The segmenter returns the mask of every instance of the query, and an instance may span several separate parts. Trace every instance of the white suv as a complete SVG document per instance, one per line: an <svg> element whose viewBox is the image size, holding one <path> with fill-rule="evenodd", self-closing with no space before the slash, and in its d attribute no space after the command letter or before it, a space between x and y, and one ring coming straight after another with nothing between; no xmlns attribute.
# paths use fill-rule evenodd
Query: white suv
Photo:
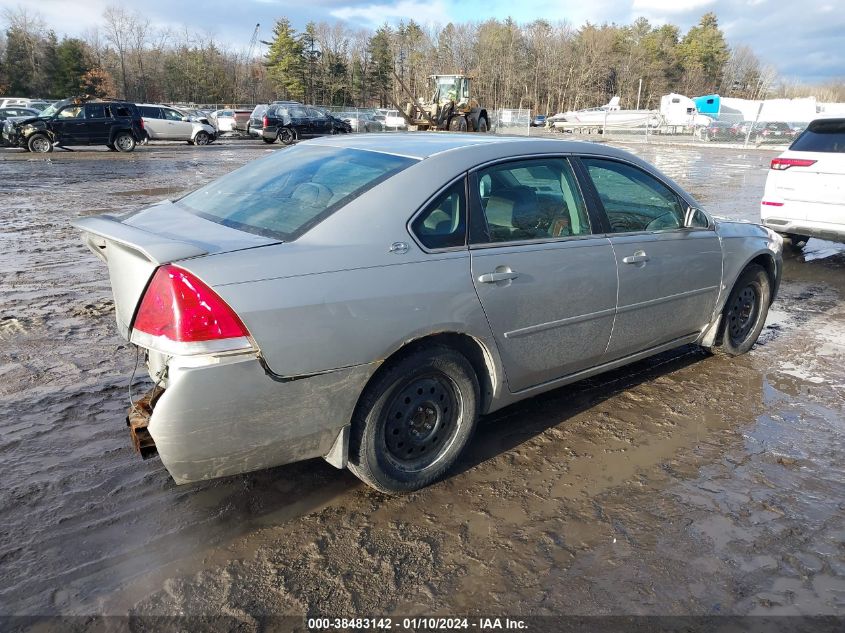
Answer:
<svg viewBox="0 0 845 633"><path fill-rule="evenodd" d="M764 225L790 238L794 247L801 247L810 236L845 243L845 119L815 119L784 153L772 160L761 205L761 218Z"/></svg>

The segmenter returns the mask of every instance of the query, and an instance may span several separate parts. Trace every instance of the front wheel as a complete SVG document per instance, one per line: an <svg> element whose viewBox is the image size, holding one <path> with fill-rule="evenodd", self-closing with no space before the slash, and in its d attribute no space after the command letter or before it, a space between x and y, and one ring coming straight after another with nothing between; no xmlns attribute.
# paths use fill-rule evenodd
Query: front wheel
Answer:
<svg viewBox="0 0 845 633"><path fill-rule="evenodd" d="M27 147L31 153L47 153L53 151L53 145L49 138L45 134L37 133L30 136L27 142Z"/></svg>
<svg viewBox="0 0 845 633"><path fill-rule="evenodd" d="M116 135L114 141L114 146L121 152L133 152L136 146L136 142L133 136L127 132L121 132Z"/></svg>
<svg viewBox="0 0 845 633"><path fill-rule="evenodd" d="M461 116L454 116L449 122L448 127L450 131L461 132L467 132L467 123L465 117Z"/></svg>
<svg viewBox="0 0 845 633"><path fill-rule="evenodd" d="M278 131L278 140L284 145L289 145L293 143L296 139L296 134L291 128L285 127Z"/></svg>
<svg viewBox="0 0 845 633"><path fill-rule="evenodd" d="M463 355L447 347L436 346L412 354L390 366L367 386L353 416L348 467L355 475L375 489L392 495L417 490L439 479L453 466L471 437L475 428L479 390L478 380L472 367Z"/></svg>
<svg viewBox="0 0 845 633"><path fill-rule="evenodd" d="M718 349L732 357L748 352L756 342L765 323L771 298L771 284L767 273L760 265L752 264L747 267L739 277L728 299L723 312L722 335Z"/></svg>
<svg viewBox="0 0 845 633"><path fill-rule="evenodd" d="M210 144L210 137L208 133L204 131L199 131L195 136L193 141L195 145L204 146Z"/></svg>

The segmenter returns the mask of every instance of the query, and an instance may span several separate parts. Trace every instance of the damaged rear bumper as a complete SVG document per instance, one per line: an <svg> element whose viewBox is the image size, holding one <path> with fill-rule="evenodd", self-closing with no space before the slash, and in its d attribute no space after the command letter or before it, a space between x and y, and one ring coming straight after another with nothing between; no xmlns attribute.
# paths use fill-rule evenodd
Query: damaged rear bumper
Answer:
<svg viewBox="0 0 845 633"><path fill-rule="evenodd" d="M199 364L196 358L170 358L166 388L146 394L130 408L129 425L135 447L143 458L157 452L173 479L179 484L242 473L327 455L335 448L335 442L350 422L358 397L378 364L367 364L280 383L268 375L254 353L208 358L208 364Z"/></svg>

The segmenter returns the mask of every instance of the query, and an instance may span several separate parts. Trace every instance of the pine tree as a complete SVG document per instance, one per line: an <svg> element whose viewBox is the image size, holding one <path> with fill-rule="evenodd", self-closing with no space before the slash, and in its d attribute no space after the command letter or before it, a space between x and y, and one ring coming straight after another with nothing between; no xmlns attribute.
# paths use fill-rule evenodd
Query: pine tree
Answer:
<svg viewBox="0 0 845 633"><path fill-rule="evenodd" d="M371 60L371 66L369 82L371 89L375 92L381 107L387 107L392 102L394 57L391 45L391 39L392 33L390 28L386 25L379 28L369 41L368 46L368 53Z"/></svg>
<svg viewBox="0 0 845 633"><path fill-rule="evenodd" d="M263 42L269 46L265 64L268 70L268 75L278 95L285 98L304 99L305 88L304 75L303 45L301 39L296 34L287 18L281 18L276 21L273 33L274 37L271 42Z"/></svg>

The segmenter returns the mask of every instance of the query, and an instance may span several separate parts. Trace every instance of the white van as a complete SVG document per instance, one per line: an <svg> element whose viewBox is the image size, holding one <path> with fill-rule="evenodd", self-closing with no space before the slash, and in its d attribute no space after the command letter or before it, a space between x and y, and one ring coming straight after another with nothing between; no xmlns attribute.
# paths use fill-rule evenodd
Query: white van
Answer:
<svg viewBox="0 0 845 633"><path fill-rule="evenodd" d="M762 224L790 238L794 248L801 248L810 236L845 243L845 118L815 119L784 153L772 160L761 205L761 216Z"/></svg>

